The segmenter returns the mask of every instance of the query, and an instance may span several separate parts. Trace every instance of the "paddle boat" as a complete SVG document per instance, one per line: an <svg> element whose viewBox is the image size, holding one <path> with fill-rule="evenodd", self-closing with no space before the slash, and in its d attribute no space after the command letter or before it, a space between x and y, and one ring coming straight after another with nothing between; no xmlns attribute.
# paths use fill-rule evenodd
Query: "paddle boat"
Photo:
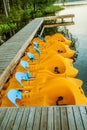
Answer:
<svg viewBox="0 0 87 130"><path fill-rule="evenodd" d="M65 76L64 77L68 76L70 77L74 77L78 74L78 70L77 69L73 67L73 60L71 59L62 57L60 54L50 56L52 55L50 54L48 55L41 60L40 59L37 61L38 63L33 65L31 64L27 69L31 74L32 75L37 75L34 77L40 76L40 74L46 73L46 75L49 74L47 75L54 76L59 76L57 77L61 76ZM21 65L20 67L20 63L16 69L16 72L25 72L25 71ZM54 70L57 69L58 69L59 72L58 73Z"/></svg>
<svg viewBox="0 0 87 130"><path fill-rule="evenodd" d="M29 51L36 55L36 49L34 48L38 48L39 52L39 54L45 55L43 54L47 53L45 54L49 53L49 52L51 49L55 51L54 54L56 52L61 54L62 56L70 58L71 56L72 58L75 53L75 51L69 48L69 46L64 43L65 41L64 42L60 41L57 40L57 38L53 39L54 34L53 36L47 36L46 40L47 38L48 40L47 39L46 42L43 41L37 37L38 38L34 38L30 45L27 49L26 51L28 52Z"/></svg>
<svg viewBox="0 0 87 130"><path fill-rule="evenodd" d="M75 51L70 49L71 41L67 39L61 34L58 33L51 36L45 36L45 38L39 35L31 41L31 45L27 48L19 63L16 67L13 73L8 81L5 85L6 90L2 90L2 97L1 104L0 102L1 107L11 107L16 106L14 107L25 106L43 106L64 105L75 105L86 104L87 100L81 87L82 85L82 81L78 79L74 78L78 73L78 71L73 65L73 60L70 58L74 55Z"/></svg>
<svg viewBox="0 0 87 130"><path fill-rule="evenodd" d="M58 78L53 78L47 82L43 83L41 86L40 84L37 88L36 86L34 87L31 86L31 88L21 88L11 89L7 91L7 96L4 97L4 101L3 101L1 106L3 107L8 106L12 106L10 107L17 106L45 106L62 105L76 105L87 104L87 97L85 97L84 93L81 87L82 85L82 81L78 79L72 78L66 77L68 78L60 77ZM12 94L14 95L13 97ZM12 97L11 99L11 95Z"/></svg>
<svg viewBox="0 0 87 130"><path fill-rule="evenodd" d="M72 42L73 41L69 40L66 38L60 33L57 33L53 35L52 38L62 42L67 45L70 46Z"/></svg>

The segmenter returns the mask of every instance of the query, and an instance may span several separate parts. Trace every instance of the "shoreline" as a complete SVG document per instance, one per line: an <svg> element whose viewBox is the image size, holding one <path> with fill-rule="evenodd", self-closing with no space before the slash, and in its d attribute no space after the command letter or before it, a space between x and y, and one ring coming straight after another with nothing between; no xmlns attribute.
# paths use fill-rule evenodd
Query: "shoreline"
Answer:
<svg viewBox="0 0 87 130"><path fill-rule="evenodd" d="M76 2L78 1L72 2L66 2L65 1L64 6L74 6L79 5L83 5L87 4L87 0L86 1L82 1ZM56 5L61 6L64 4L60 3L58 3L58 2L54 4L54 6L58 6Z"/></svg>

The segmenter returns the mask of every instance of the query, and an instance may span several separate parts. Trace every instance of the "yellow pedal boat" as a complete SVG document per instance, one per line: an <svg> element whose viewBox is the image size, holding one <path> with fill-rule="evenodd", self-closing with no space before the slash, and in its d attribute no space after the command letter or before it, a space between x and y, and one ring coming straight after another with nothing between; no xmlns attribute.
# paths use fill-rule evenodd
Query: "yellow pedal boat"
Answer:
<svg viewBox="0 0 87 130"><path fill-rule="evenodd" d="M52 35L52 38L62 42L67 45L70 46L72 42L73 41L69 40L61 34L59 33L55 33L57 34Z"/></svg>
<svg viewBox="0 0 87 130"><path fill-rule="evenodd" d="M24 87L26 88L16 88L17 90L21 90L22 96L22 100L16 100L18 106L45 106L62 105L76 105L87 104L87 98L85 96L83 91L81 87L82 83L82 81L77 79L71 78L66 78L60 77L58 78L53 78L47 82L46 82L43 84L39 86L35 89L35 87L28 88ZM3 102L2 100L2 102L1 106L3 107L10 106L10 107L14 106L8 99L5 95Z"/></svg>
<svg viewBox="0 0 87 130"><path fill-rule="evenodd" d="M87 100L81 87L82 85L82 81L78 79L73 78L71 77L75 77L78 73L78 71L77 69L73 67L73 60L69 58L72 57L74 55L75 51L70 49L69 46L71 45L71 41L67 39L61 34L58 33L51 36L47 36L45 37L46 41L46 43L39 38L34 38L31 43L31 45L27 48L25 53L21 60L26 60L29 65L28 67L24 68L19 63L11 76L9 80L5 85L4 89L1 92L0 99L0 106L3 107L10 107L14 106L8 98L7 95L11 90L16 91L20 94L21 94L21 100L17 99L16 102L18 106L44 106L63 105L74 105L87 104ZM15 74L18 72L23 73L30 72L30 76L35 78L31 78L28 80L23 80L25 79L20 80L20 82L15 78ZM36 41L39 45L38 49L40 49L41 53L37 53L34 47L33 41ZM28 52L30 52L34 54L35 59L32 62L29 58ZM14 95L12 95L13 101L14 99ZM23 87L22 85L23 83Z"/></svg>
<svg viewBox="0 0 87 130"><path fill-rule="evenodd" d="M65 58L58 54L57 55L53 55L51 56L50 54L48 55L42 59L37 60L37 63L32 65L31 63L30 66L27 70L31 73L32 76L32 74L39 77L39 76L44 74L53 76L59 76L57 77L61 76L65 76L64 77L68 76L70 77L74 77L78 74L78 70L77 69L73 67L73 60L71 59ZM19 64L17 68L16 67L16 72L19 71L23 72L23 69ZM59 72L58 73L54 71L56 70L54 69L58 69ZM45 75L43 76L47 77ZM23 60L25 60L24 58Z"/></svg>

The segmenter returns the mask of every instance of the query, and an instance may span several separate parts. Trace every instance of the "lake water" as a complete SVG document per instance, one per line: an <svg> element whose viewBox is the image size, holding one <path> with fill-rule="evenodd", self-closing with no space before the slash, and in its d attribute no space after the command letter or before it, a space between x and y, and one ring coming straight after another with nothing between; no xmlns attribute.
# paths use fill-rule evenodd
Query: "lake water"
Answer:
<svg viewBox="0 0 87 130"><path fill-rule="evenodd" d="M80 0L67 0L66 1L71 2L78 1L82 1Z"/></svg>
<svg viewBox="0 0 87 130"><path fill-rule="evenodd" d="M87 0L65 0L64 5L68 5L66 6L73 5L79 5L87 3ZM60 4L58 5L62 5L62 0L58 0L53 4L55 5Z"/></svg>
<svg viewBox="0 0 87 130"><path fill-rule="evenodd" d="M76 2L83 1L81 0L65 0L65 2ZM59 3L63 0L59 0L56 2L60 2ZM83 0L84 1L87 1L87 0Z"/></svg>
<svg viewBox="0 0 87 130"><path fill-rule="evenodd" d="M61 14L65 15L63 14L75 14L75 19L74 17L75 25L69 26L66 27L70 30L68 31L71 32L74 36L75 37L79 38L78 39L78 44L77 49L79 52L76 62L75 61L74 65L79 71L79 75L78 73L77 78L81 79L83 81L83 85L82 87L84 91L86 96L87 96L87 5L85 4L86 5L72 6L68 6L65 8L66 9L62 11L58 14L57 15Z"/></svg>

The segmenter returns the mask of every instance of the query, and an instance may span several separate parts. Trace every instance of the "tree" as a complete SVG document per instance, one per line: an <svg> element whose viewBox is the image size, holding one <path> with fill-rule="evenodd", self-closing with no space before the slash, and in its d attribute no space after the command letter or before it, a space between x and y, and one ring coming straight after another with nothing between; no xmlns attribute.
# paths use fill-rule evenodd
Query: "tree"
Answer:
<svg viewBox="0 0 87 130"><path fill-rule="evenodd" d="M7 18L9 16L10 8L9 0L3 0L3 3L4 11Z"/></svg>
<svg viewBox="0 0 87 130"><path fill-rule="evenodd" d="M3 0L4 9L6 17L8 17L8 12L6 4L6 0Z"/></svg>

